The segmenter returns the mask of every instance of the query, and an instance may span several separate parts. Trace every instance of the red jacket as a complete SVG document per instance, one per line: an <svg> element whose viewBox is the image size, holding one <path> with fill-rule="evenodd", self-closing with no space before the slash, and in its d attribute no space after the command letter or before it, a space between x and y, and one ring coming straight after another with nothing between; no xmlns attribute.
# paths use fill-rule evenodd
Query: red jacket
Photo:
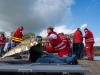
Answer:
<svg viewBox="0 0 100 75"><path fill-rule="evenodd" d="M67 37L63 34L61 35L60 36L60 37L66 46L67 46L68 41Z"/></svg>
<svg viewBox="0 0 100 75"><path fill-rule="evenodd" d="M4 36L0 36L0 46L4 46L6 42L6 37Z"/></svg>
<svg viewBox="0 0 100 75"><path fill-rule="evenodd" d="M53 31L49 33L48 34L49 37L51 34L55 34L57 37L57 39L54 39L49 41L51 45L54 50L50 49L47 50L46 48L47 52L56 52L66 48L66 46L63 41L62 41L60 37L56 32Z"/></svg>
<svg viewBox="0 0 100 75"><path fill-rule="evenodd" d="M79 43L83 42L83 38L81 33L79 32L81 31L76 30L78 31L75 31L74 35L73 39L74 37L74 43Z"/></svg>
<svg viewBox="0 0 100 75"><path fill-rule="evenodd" d="M20 43L22 40L23 35L21 29L19 27L15 32L13 38L12 37L12 42L16 42Z"/></svg>
<svg viewBox="0 0 100 75"><path fill-rule="evenodd" d="M70 47L71 40L68 36L67 39L67 46Z"/></svg>
<svg viewBox="0 0 100 75"><path fill-rule="evenodd" d="M86 44L87 42L91 42L94 43L95 41L94 42L94 37L92 32L88 30L86 30L85 36L85 40Z"/></svg>

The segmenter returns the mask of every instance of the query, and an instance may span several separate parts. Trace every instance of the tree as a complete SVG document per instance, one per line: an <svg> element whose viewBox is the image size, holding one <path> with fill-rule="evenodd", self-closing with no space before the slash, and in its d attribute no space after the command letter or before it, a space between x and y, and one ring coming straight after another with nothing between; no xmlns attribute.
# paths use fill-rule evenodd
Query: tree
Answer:
<svg viewBox="0 0 100 75"><path fill-rule="evenodd" d="M4 33L2 34L6 35L7 34L3 31L0 31L0 34Z"/></svg>
<svg viewBox="0 0 100 75"><path fill-rule="evenodd" d="M28 39L35 35L34 33L28 32L29 33L24 33L23 36L23 40Z"/></svg>
<svg viewBox="0 0 100 75"><path fill-rule="evenodd" d="M67 36L71 39L72 43L73 41L73 34L67 34L69 35L65 34Z"/></svg>
<svg viewBox="0 0 100 75"><path fill-rule="evenodd" d="M23 40L28 39L35 35L34 33L29 32L27 33L23 33ZM14 34L14 30L12 33L11 31L10 37L11 35L11 40Z"/></svg>

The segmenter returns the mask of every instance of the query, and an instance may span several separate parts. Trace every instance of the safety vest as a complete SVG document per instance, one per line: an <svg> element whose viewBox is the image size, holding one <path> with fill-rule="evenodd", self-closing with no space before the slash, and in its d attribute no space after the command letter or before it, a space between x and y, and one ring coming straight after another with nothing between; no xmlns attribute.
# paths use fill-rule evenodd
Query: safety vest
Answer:
<svg viewBox="0 0 100 75"><path fill-rule="evenodd" d="M93 42L94 44L94 39L93 35L91 31L87 30L86 33L85 38L85 42Z"/></svg>
<svg viewBox="0 0 100 75"><path fill-rule="evenodd" d="M67 46L68 40L66 36L64 35L60 35L60 37L66 46Z"/></svg>
<svg viewBox="0 0 100 75"><path fill-rule="evenodd" d="M55 39L49 40L50 44L51 44L55 51L58 51L66 48L66 46L60 37L56 32L52 31L48 33L48 36L52 35L50 34L55 34L57 37L57 39Z"/></svg>
<svg viewBox="0 0 100 75"><path fill-rule="evenodd" d="M22 40L22 38L13 37L12 40L14 42L21 42Z"/></svg>
<svg viewBox="0 0 100 75"><path fill-rule="evenodd" d="M15 32L13 38L12 37L12 42L16 42L20 43L22 41L22 37L23 35L21 30L20 29L19 27Z"/></svg>

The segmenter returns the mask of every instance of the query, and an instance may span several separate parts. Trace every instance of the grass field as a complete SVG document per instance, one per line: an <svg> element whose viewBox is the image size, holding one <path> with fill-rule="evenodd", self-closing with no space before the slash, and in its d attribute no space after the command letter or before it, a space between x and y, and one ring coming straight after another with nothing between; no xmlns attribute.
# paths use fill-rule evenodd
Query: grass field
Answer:
<svg viewBox="0 0 100 75"><path fill-rule="evenodd" d="M100 50L96 50L95 49L94 54L100 56Z"/></svg>

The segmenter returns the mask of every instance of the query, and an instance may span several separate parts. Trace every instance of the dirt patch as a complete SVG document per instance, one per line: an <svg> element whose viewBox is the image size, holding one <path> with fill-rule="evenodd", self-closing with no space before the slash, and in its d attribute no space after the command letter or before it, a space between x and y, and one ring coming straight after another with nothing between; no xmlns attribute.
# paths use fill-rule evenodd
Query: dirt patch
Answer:
<svg viewBox="0 0 100 75"><path fill-rule="evenodd" d="M83 66L82 67L86 68L87 69L91 70L91 73L85 73L85 75L100 75L100 61L95 61L83 60L78 60L79 64Z"/></svg>

